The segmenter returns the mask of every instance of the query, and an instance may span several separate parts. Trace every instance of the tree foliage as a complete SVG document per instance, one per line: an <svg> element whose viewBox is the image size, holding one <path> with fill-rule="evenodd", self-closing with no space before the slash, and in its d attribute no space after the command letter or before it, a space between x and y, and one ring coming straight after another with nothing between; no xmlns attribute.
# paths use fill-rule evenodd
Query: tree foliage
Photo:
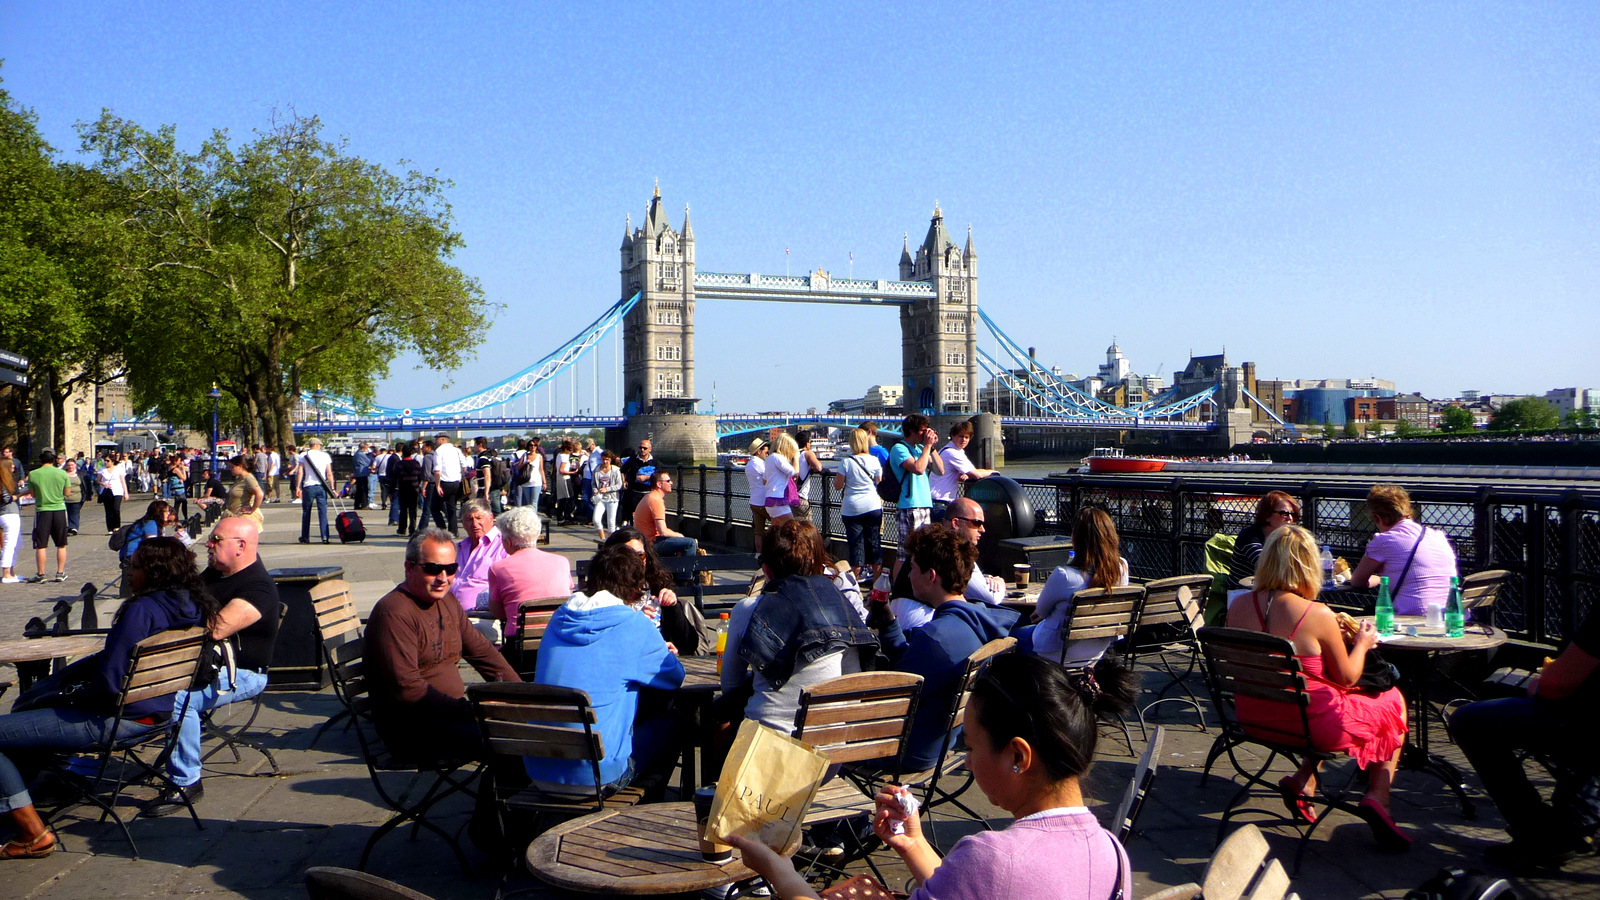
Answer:
<svg viewBox="0 0 1600 900"><path fill-rule="evenodd" d="M1342 437L1349 439L1361 438L1361 431L1355 422L1351 420L1347 420L1342 427Z"/></svg>
<svg viewBox="0 0 1600 900"><path fill-rule="evenodd" d="M1394 433L1397 437L1405 437L1413 435L1417 430L1411 421L1401 418L1396 421Z"/></svg>
<svg viewBox="0 0 1600 900"><path fill-rule="evenodd" d="M1552 429L1558 427L1560 423L1559 413L1553 405L1541 398L1527 396L1507 402L1494 412L1489 426L1492 431L1514 431Z"/></svg>
<svg viewBox="0 0 1600 900"><path fill-rule="evenodd" d="M413 171L401 176L349 154L345 142L324 140L317 117L277 116L249 142L235 146L225 131L215 131L194 153L181 149L172 125L152 132L108 112L79 128L85 150L99 158L94 169L122 192L139 245L133 263L151 294L160 296L127 332L129 379L137 405L156 408L176 421L197 422L210 412L205 395L214 381L230 399L230 410L250 427L249 440L280 444L292 442L291 415L301 392L315 387L367 400L397 354L414 350L428 366L444 370L458 366L486 333L489 312L477 284L448 261L462 243L443 195L447 182Z"/></svg>
<svg viewBox="0 0 1600 900"><path fill-rule="evenodd" d="M1456 405L1448 405L1441 412L1440 430L1447 433L1468 433L1474 431L1475 421L1472 412L1466 408Z"/></svg>

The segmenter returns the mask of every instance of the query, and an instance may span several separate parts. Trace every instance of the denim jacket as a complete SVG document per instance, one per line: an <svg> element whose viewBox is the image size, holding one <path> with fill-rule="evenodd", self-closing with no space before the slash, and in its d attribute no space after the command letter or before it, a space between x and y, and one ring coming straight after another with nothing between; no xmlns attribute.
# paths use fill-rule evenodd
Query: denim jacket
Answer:
<svg viewBox="0 0 1600 900"><path fill-rule="evenodd" d="M740 648L740 656L775 687L780 689L795 671L824 656L844 648L877 648L877 640L832 581L827 576L792 576L782 580L758 601Z"/></svg>

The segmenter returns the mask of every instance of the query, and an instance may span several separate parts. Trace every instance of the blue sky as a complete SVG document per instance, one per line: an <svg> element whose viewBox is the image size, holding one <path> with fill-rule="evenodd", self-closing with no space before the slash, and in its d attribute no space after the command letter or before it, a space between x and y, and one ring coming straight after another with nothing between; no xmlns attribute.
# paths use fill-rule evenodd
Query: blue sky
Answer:
<svg viewBox="0 0 1600 900"><path fill-rule="evenodd" d="M149 127L172 122L190 147L219 126L242 139L278 106L317 115L359 155L395 168L401 159L454 180L449 196L467 245L456 260L503 309L475 360L453 374L422 371L402 357L379 389L378 402L412 407L441 401L508 376L573 334L619 295L617 250L626 213L639 222L656 178L676 223L691 204L700 270L775 273L823 268L860 277L894 277L903 231L919 239L937 200L954 234L972 226L980 261L979 303L1017 340L1069 372L1091 372L1114 335L1139 373L1180 369L1191 350L1256 361L1261 377L1385 377L1435 398L1470 388L1514 393L1600 384L1594 346L1600 266L1600 6L1591 3L1067 4L818 4L779 13L744 5L328 4L0 3L0 75L62 152L76 152L74 125L108 107ZM899 378L898 324L893 310L705 302L697 310L698 394L730 412L820 405ZM596 393L601 409L613 406L607 373Z"/></svg>

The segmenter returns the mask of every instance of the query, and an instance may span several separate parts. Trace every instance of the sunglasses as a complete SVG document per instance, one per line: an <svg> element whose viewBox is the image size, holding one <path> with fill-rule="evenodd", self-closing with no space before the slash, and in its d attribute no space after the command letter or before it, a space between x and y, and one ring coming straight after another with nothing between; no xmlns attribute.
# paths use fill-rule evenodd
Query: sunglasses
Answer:
<svg viewBox="0 0 1600 900"><path fill-rule="evenodd" d="M973 519L965 517L956 516L952 516L950 521L965 521L974 528L980 530L986 529L986 520Z"/></svg>
<svg viewBox="0 0 1600 900"><path fill-rule="evenodd" d="M1286 517L1292 519L1296 518L1296 514L1292 510L1284 509L1274 509L1271 514Z"/></svg>
<svg viewBox="0 0 1600 900"><path fill-rule="evenodd" d="M426 575L433 576L444 574L451 576L456 576L460 564L455 562L446 564L427 562L421 562L416 564Z"/></svg>

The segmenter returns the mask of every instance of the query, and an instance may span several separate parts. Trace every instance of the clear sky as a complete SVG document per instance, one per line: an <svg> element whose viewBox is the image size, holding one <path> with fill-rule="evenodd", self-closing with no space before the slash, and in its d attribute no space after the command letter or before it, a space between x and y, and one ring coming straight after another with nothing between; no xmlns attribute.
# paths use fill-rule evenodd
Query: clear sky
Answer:
<svg viewBox="0 0 1600 900"><path fill-rule="evenodd" d="M1432 397L1600 385L1600 5L1593 3L811 4L776 12L746 4L350 4L0 3L0 76L63 153L77 152L74 126L108 107L151 128L171 122L191 148L218 126L244 138L279 106L318 116L359 155L395 168L403 158L455 181L449 196L467 245L456 260L503 309L475 360L453 373L422 371L398 359L377 401L406 407L438 402L508 376L573 334L619 296L618 251L626 213L639 222L656 178L676 224L691 204L700 270L775 273L817 269L893 279L904 232L919 240L937 200L957 240L971 224L980 261L979 303L1018 341L1068 372L1091 373L1114 336L1140 373L1181 369L1191 351L1256 361L1261 378L1383 377ZM899 380L899 334L893 310L704 301L697 308L698 394L727 411L804 408ZM609 374L599 389L601 409L612 406Z"/></svg>

